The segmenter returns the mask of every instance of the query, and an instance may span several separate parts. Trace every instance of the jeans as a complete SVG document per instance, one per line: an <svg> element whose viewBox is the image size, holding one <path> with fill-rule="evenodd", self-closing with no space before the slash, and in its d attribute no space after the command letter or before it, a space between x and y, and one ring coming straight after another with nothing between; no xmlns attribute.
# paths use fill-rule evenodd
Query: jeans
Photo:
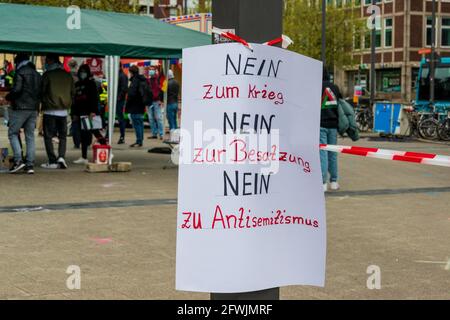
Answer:
<svg viewBox="0 0 450 320"><path fill-rule="evenodd" d="M178 103L171 103L167 105L167 118L169 123L169 127L171 131L177 129L178 129L177 123L178 111Z"/></svg>
<svg viewBox="0 0 450 320"><path fill-rule="evenodd" d="M13 150L14 156L14 160L16 163L22 161L22 148L20 138L20 132L21 128L24 128L25 134L27 151L26 154L26 165L30 166L34 166L35 156L35 140L34 131L36 127L37 113L36 111L18 110L9 110L9 122L8 135L11 146Z"/></svg>
<svg viewBox="0 0 450 320"><path fill-rule="evenodd" d="M44 130L44 138L45 146L49 162L49 164L56 164L58 158L65 158L66 151L67 135L67 117L63 117L44 114L43 122ZM59 138L58 157L54 153L53 141L51 140L55 137Z"/></svg>
<svg viewBox="0 0 450 320"><path fill-rule="evenodd" d="M135 130L136 136L136 143L139 144L143 144L144 134L144 120L143 122L144 115L142 114L131 114L130 116L132 123L133 126Z"/></svg>
<svg viewBox="0 0 450 320"><path fill-rule="evenodd" d="M150 125L152 133L152 134L155 138L159 133L160 137L164 137L164 128L162 114L160 103L161 102L154 102L148 109L148 113Z"/></svg>
<svg viewBox="0 0 450 320"><path fill-rule="evenodd" d="M123 138L125 137L126 125L124 110L125 100L123 101L118 101L117 103L116 116L118 120L120 129L120 137Z"/></svg>
<svg viewBox="0 0 450 320"><path fill-rule="evenodd" d="M328 172L330 175L330 182L338 182L338 174L337 153L333 152L325 151L320 150L320 155L322 175L323 184L327 183L328 179ZM324 128L320 127L320 143L324 144L337 145L337 129Z"/></svg>

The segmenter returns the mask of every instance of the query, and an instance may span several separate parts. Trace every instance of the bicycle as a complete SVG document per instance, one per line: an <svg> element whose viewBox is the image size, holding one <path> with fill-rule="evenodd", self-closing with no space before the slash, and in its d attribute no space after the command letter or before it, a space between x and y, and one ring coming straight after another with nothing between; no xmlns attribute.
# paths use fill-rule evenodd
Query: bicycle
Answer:
<svg viewBox="0 0 450 320"><path fill-rule="evenodd" d="M438 128L437 132L440 139L446 141L450 141L450 111L447 112L447 117L441 122Z"/></svg>
<svg viewBox="0 0 450 320"><path fill-rule="evenodd" d="M439 138L438 135L439 119L438 121L439 115L439 114L435 112L434 112L430 114L422 114L421 119L419 122L419 128L418 126L420 136L425 139L432 140L436 140Z"/></svg>
<svg viewBox="0 0 450 320"><path fill-rule="evenodd" d="M372 110L368 107L360 107L356 109L356 111L355 120L357 124L358 128L360 132L366 132L372 129L373 127L373 114Z"/></svg>
<svg viewBox="0 0 450 320"><path fill-rule="evenodd" d="M408 107L404 107L404 110L407 118L408 124L408 129L407 134L404 134L404 136L409 137L416 137L416 138L420 137L419 127L419 123L421 119L421 114L415 110L413 106L406 106Z"/></svg>

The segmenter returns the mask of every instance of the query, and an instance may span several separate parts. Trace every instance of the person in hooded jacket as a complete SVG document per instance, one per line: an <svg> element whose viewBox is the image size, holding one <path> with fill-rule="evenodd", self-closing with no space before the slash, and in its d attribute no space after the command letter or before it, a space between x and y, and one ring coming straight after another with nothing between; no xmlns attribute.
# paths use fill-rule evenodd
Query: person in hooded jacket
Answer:
<svg viewBox="0 0 450 320"><path fill-rule="evenodd" d="M323 74L322 97L320 128L320 143L324 144L337 145L337 138L339 123L338 102L342 97L339 88L331 82L328 72L324 69ZM338 177L337 153L320 150L320 155L324 192L328 191L328 174L330 174L330 184L331 190L339 190Z"/></svg>
<svg viewBox="0 0 450 320"><path fill-rule="evenodd" d="M92 118L99 114L99 109L98 107L99 99L97 87L95 80L93 80L90 68L86 63L78 69L78 80L75 85L75 96L71 114L73 122L76 122L81 129L81 117L88 116ZM81 149L82 153L81 158L73 162L76 164L88 164L87 156L89 147L92 143L92 134L96 137L99 143L104 145L108 144L106 140L98 129L94 130L81 130Z"/></svg>
<svg viewBox="0 0 450 320"><path fill-rule="evenodd" d="M9 111L9 122L8 135L14 154L14 164L10 171L12 173L16 173L23 169L30 174L34 174L35 148L35 142L34 131L36 126L37 112L39 107L40 97L41 76L36 72L35 67L29 59L29 54L21 53L15 57L16 71L14 78L14 84L10 92L4 99L11 102L11 108ZM20 131L22 127L25 133L27 149L26 163L23 162L22 151L22 144L20 138Z"/></svg>
<svg viewBox="0 0 450 320"><path fill-rule="evenodd" d="M130 81L130 85L128 91L128 99L126 105L126 112L130 114L131 121L133 126L135 130L136 138L136 142L129 147L143 147L144 131L144 115L146 106L145 105L143 96L142 91L143 85L147 83L146 79L143 75L139 74L139 70L137 66L132 66L129 70L131 76Z"/></svg>

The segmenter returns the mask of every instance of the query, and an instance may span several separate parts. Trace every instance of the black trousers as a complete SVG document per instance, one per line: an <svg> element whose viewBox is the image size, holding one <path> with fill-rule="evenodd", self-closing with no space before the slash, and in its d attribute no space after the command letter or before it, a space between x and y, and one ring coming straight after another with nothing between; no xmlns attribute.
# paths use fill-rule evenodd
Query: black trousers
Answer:
<svg viewBox="0 0 450 320"><path fill-rule="evenodd" d="M48 158L50 164L56 164L58 158L65 158L66 151L67 137L67 117L63 117L44 114L43 118L43 122L44 138L45 146ZM56 136L59 140L58 152L58 156L55 155L54 148L52 140Z"/></svg>

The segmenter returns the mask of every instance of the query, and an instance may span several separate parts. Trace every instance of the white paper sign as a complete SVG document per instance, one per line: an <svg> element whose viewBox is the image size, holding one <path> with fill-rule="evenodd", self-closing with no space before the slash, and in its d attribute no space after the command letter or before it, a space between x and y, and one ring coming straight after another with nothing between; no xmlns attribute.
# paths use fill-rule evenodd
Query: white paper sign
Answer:
<svg viewBox="0 0 450 320"><path fill-rule="evenodd" d="M248 292L289 285L324 285L326 253L326 221L319 155L319 131L322 78L322 62L282 49L252 43L253 52L242 45L233 43L191 48L183 51L183 106L180 152L177 239L176 289L188 291L225 293Z"/></svg>

